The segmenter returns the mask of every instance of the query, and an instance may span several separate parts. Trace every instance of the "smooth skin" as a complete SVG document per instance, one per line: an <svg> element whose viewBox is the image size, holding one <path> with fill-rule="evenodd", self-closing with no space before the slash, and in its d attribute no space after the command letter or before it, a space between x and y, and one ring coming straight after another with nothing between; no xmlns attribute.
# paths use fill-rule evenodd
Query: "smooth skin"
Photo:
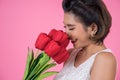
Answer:
<svg viewBox="0 0 120 80"><path fill-rule="evenodd" d="M74 67L78 68L77 67L89 58L94 54L97 52L101 51L102 50L106 49L105 45L103 44L105 43L99 44L101 45L95 44L96 43L88 38L95 33L96 30L97 32L97 25L94 23L90 25L90 26L85 29L86 26L81 22L83 21L79 21L75 15L70 12L66 12L65 14L64 12L64 22L63 20L65 30L69 37L70 37L71 41L73 44L74 48L68 50L70 53L76 48L81 48L81 49L80 53L79 51L75 59L74 66ZM95 60L90 73L90 80L115 80L116 70L116 64L117 66L116 60L113 54L113 53L106 52L102 52L96 56Z"/></svg>

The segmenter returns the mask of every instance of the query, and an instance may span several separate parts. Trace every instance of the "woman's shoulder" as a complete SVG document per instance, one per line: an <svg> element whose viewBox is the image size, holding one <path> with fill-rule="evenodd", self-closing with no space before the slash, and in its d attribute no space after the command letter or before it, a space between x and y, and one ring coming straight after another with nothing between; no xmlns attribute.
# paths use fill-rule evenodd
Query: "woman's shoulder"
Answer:
<svg viewBox="0 0 120 80"><path fill-rule="evenodd" d="M100 54L96 55L96 56L93 66L91 70L91 79L93 79L93 80L101 76L102 76L102 80L107 80L105 79L109 80L113 80L113 79L115 76L117 65L115 57L113 54L114 53L108 52L101 52Z"/></svg>
<svg viewBox="0 0 120 80"><path fill-rule="evenodd" d="M112 52L101 52L101 53L97 55L95 61L98 62L104 62L102 63L109 62L107 63L111 62L109 63L115 63L116 61L115 57Z"/></svg>

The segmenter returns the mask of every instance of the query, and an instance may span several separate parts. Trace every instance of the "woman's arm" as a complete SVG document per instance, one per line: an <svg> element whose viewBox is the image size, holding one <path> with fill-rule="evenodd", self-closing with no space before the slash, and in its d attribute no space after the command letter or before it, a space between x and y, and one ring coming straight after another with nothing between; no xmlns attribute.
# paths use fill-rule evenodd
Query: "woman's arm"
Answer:
<svg viewBox="0 0 120 80"><path fill-rule="evenodd" d="M97 55L94 63L91 71L91 75L90 80L115 80L116 70L116 66L117 64L114 56L110 53L104 52L106 53L102 53Z"/></svg>

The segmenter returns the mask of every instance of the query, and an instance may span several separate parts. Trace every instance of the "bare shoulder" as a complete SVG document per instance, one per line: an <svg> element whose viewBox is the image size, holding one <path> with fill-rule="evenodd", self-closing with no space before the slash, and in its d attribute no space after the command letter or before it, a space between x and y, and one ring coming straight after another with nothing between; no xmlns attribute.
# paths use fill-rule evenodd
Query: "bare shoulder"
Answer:
<svg viewBox="0 0 120 80"><path fill-rule="evenodd" d="M96 56L93 66L91 70L91 80L115 80L116 70L116 65L117 65L115 57L113 54L114 53L105 52L101 52L103 53L100 53Z"/></svg>
<svg viewBox="0 0 120 80"><path fill-rule="evenodd" d="M116 64L116 60L114 55L112 54L114 53L107 52L103 52L99 54L96 56L96 58L95 62L102 62L103 64L107 64L108 62L109 66L111 64Z"/></svg>

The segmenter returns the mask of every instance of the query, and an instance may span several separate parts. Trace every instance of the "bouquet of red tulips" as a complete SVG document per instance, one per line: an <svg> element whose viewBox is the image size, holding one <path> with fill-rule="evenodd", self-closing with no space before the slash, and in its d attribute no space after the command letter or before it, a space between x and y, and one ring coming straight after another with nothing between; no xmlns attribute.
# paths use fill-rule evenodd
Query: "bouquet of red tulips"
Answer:
<svg viewBox="0 0 120 80"><path fill-rule="evenodd" d="M42 50L42 51L35 59L34 54L34 52L33 51L28 49L28 55L27 59L26 68L24 75L24 80L42 80L47 77L57 73L59 72L53 71L45 71L52 67L56 65L56 63L60 64L60 63L64 62L69 58L69 54L66 49L67 45L69 44L69 40L67 34L61 30L57 30L53 29L48 33L48 35L45 33L40 33L36 41L35 46L38 50ZM50 63L51 61L51 59L55 61L55 62Z"/></svg>

